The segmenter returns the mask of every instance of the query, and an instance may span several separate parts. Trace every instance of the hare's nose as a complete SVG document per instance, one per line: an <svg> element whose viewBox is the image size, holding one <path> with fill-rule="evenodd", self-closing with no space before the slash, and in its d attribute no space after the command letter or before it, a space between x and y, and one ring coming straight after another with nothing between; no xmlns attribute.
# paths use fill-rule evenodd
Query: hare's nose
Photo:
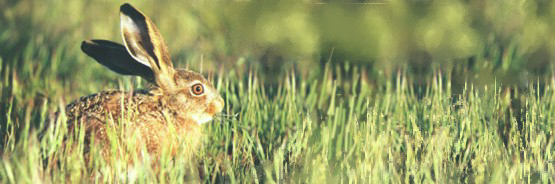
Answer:
<svg viewBox="0 0 555 184"><path fill-rule="evenodd" d="M218 113L222 111L224 107L225 103L222 97L219 97L215 100L214 104L216 112L218 112Z"/></svg>

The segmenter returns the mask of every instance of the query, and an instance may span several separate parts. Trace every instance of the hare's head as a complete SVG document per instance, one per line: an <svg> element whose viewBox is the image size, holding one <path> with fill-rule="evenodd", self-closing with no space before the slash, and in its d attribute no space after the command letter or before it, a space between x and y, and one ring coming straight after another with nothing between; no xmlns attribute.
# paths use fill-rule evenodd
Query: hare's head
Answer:
<svg viewBox="0 0 555 184"><path fill-rule="evenodd" d="M199 124L210 121L215 114L221 112L225 103L218 92L205 77L198 73L183 69L174 69L171 58L166 45L162 37L157 28L151 20L135 8L128 4L123 4L120 9L121 32L123 37L124 45L105 40L88 40L83 42L81 46L83 52L90 56L103 65L120 74L127 75L137 75L150 82L155 86L152 91L162 99L164 99L165 105L178 112L180 117L187 118Z"/></svg>

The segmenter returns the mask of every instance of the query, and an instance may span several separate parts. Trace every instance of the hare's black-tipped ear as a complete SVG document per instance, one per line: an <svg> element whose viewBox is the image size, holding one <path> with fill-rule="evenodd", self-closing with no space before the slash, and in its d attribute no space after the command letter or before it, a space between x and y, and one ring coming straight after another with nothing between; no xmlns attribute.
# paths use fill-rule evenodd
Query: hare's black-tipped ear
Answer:
<svg viewBox="0 0 555 184"><path fill-rule="evenodd" d="M140 76L146 80L150 82L154 82L154 74L150 68L138 62L129 54L124 46L120 44L113 42L105 40L86 40L82 42L81 47L82 51L94 59L101 64L113 71L123 75L136 75Z"/></svg>
<svg viewBox="0 0 555 184"><path fill-rule="evenodd" d="M173 75L175 73L167 47L162 37L157 28L150 19L130 5L126 3L120 7L120 12L121 30L124 42L125 45L131 56L141 63L150 67L154 73L157 85L161 87L171 88L174 86Z"/></svg>

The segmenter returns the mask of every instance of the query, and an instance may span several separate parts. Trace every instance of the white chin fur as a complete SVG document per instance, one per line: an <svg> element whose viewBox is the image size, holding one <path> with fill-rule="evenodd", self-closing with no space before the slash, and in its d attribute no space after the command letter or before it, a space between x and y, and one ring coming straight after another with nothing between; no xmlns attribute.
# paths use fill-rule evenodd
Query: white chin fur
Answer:
<svg viewBox="0 0 555 184"><path fill-rule="evenodd" d="M192 119L197 122L197 124L201 125L202 124L206 123L212 120L213 119L212 116L206 115L203 115L199 116L193 116Z"/></svg>

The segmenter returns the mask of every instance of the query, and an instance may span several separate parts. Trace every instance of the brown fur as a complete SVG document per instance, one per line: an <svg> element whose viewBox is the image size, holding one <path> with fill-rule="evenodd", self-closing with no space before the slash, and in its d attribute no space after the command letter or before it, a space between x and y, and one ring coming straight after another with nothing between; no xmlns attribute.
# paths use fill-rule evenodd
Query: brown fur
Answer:
<svg viewBox="0 0 555 184"><path fill-rule="evenodd" d="M192 71L180 69L174 69L166 46L158 30L151 20L127 3L120 7L120 13L125 46L114 42L103 40L83 41L81 49L101 64L118 73L125 75L135 75L140 76L153 84L151 89L126 92L122 91L106 91L81 98L66 106L68 129L72 132L81 125L85 130L85 150L86 160L89 160L90 145L92 141L101 148L102 155L110 160L112 139L108 136L108 131L115 130L118 136L117 142L133 136L137 136L136 148L146 147L146 151L155 157L160 158L163 149L169 149L171 156L175 156L178 149L185 148L187 153L193 153L199 147L202 134L200 124L210 120L214 115L222 111L224 103L218 92L202 75ZM205 92L199 96L192 93L192 86L202 84ZM124 146L131 143L125 142L120 144ZM185 155L187 158L193 154Z"/></svg>

